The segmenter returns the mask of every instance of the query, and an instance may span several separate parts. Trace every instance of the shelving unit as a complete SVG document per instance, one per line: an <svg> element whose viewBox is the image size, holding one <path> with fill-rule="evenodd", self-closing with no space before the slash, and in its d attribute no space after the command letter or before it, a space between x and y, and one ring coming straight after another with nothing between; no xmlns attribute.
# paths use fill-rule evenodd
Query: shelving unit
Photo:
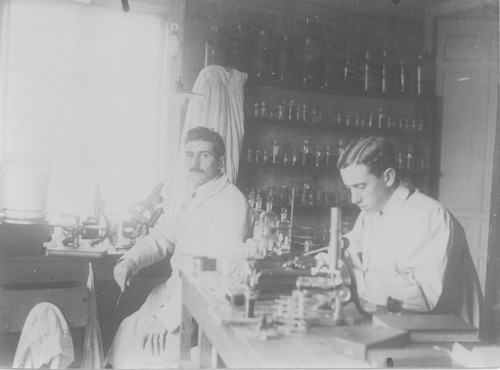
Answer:
<svg viewBox="0 0 500 370"><path fill-rule="evenodd" d="M276 214L285 205L291 213L290 194L294 188L294 228L326 230L329 226L328 209L332 206L342 206L344 218L344 231L350 227L358 212L350 203L350 195L343 184L336 166L339 152L356 135L381 135L393 141L398 150L401 177L427 194L436 196L439 176L438 126L435 114L436 98L427 94L423 80L416 86L414 75L403 82L397 81L402 64L411 71L423 64L419 54L423 45L421 29L409 23L385 23L373 17L339 11L332 6L313 5L307 2L260 1L188 0L186 13L189 31L185 36L186 48L184 75L189 86L204 64L222 64L247 72L249 76L245 90L245 133L237 185L245 194L260 193L264 198L271 194ZM375 77L385 76L382 84L366 71L387 62L385 71ZM343 72L348 54L350 59L349 79L342 82L338 71ZM301 160L306 140L309 148L307 165ZM302 196L311 189L315 196ZM277 143L279 153L270 147ZM284 200L280 193L286 193L289 200ZM329 161L325 166L327 150ZM426 74L425 84L430 83ZM390 51L398 50L398 56Z"/></svg>

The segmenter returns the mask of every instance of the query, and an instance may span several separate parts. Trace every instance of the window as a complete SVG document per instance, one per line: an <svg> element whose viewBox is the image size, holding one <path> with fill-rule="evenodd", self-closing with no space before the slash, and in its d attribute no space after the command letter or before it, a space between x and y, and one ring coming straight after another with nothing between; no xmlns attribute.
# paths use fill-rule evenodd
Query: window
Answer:
<svg viewBox="0 0 500 370"><path fill-rule="evenodd" d="M147 0L132 3L130 12L124 13L118 0L112 4L105 0L82 1L70 0L12 0L6 2L2 25L2 80L5 86L2 99L2 155L26 153L40 157L49 157L51 162L48 209L52 215L73 214L84 216L93 214L95 186L100 185L102 199L111 205L130 205L145 198L163 177L160 167L166 160L160 156L165 152L165 96L160 93L165 90L167 70L166 44L168 39L165 11L144 10Z"/></svg>

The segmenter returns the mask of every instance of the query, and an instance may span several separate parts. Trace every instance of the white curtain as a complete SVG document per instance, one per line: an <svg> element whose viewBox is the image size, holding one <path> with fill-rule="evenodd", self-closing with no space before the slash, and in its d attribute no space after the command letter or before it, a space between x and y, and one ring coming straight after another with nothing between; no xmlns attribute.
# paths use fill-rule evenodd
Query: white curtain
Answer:
<svg viewBox="0 0 500 370"><path fill-rule="evenodd" d="M200 71L193 88L193 92L206 96L201 100L191 100L188 105L175 173L175 180L170 211L171 215L175 214L180 208L187 194L193 194L185 175L184 166L184 141L186 133L193 127L202 126L212 128L222 136L226 147L226 164L225 173L234 184L237 178L240 155L244 133L244 87L249 74L233 69L227 69L221 66L211 65Z"/></svg>

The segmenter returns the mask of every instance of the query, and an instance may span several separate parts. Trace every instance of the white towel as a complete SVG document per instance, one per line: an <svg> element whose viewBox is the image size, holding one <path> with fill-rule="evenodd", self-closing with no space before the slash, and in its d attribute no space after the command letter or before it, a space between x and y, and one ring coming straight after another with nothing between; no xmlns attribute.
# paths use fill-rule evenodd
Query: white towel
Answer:
<svg viewBox="0 0 500 370"><path fill-rule="evenodd" d="M74 352L73 343L69 327L60 310L57 306L47 302L43 302L36 305L30 312L25 322L17 348L13 364L13 368L39 368L46 363L52 368L67 368L74 360Z"/></svg>

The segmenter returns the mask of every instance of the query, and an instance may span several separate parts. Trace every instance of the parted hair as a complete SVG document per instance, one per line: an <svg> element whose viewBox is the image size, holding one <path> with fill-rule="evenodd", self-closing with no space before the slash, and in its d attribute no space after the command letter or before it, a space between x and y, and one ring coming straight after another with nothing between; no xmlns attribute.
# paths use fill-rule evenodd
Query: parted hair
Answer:
<svg viewBox="0 0 500 370"><path fill-rule="evenodd" d="M225 145L222 138L219 133L210 128L199 126L191 129L187 132L185 140L185 144L191 141L206 141L212 143L214 149L215 155L219 158L225 155Z"/></svg>
<svg viewBox="0 0 500 370"><path fill-rule="evenodd" d="M372 174L379 179L387 168L393 168L396 172L397 176L397 165L394 146L387 138L376 136L371 136L369 137L356 137L350 142L338 160L337 165L338 170L343 169L352 165L366 165L371 174Z"/></svg>

